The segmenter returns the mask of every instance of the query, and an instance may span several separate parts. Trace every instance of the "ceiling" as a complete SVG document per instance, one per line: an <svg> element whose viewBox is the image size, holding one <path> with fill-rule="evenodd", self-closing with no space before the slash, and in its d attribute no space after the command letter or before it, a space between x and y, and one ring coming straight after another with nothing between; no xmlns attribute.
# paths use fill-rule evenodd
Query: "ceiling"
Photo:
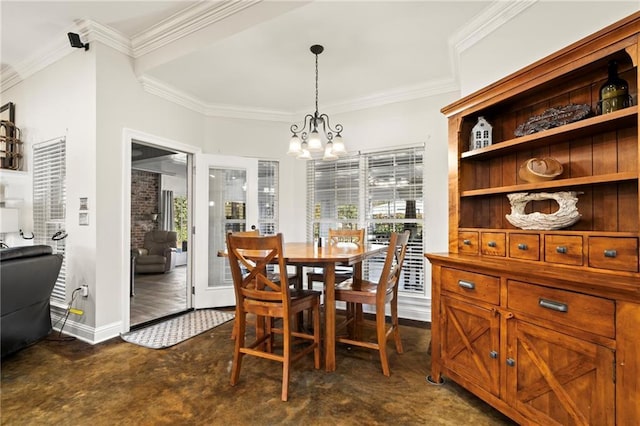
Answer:
<svg viewBox="0 0 640 426"><path fill-rule="evenodd" d="M1 54L4 90L17 78L25 78L31 70L41 68L56 55L85 54L81 50L70 48L66 35L68 31L79 32L84 41L99 41L133 56L135 70L145 89L211 115L252 114L279 118L313 111L315 90L315 58L308 48L313 44L323 44L326 50L319 57L319 104L321 112L342 111L403 98L418 97L427 90L456 83L456 43L485 27L490 18L510 7L509 2L480 1L300 1L124 1L4 1L0 2L2 31Z"/></svg>

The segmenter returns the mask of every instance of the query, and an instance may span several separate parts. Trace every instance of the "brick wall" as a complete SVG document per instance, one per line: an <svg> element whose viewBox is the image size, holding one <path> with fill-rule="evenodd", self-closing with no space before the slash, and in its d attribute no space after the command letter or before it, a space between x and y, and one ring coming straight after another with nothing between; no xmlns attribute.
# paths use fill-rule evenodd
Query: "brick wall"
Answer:
<svg viewBox="0 0 640 426"><path fill-rule="evenodd" d="M145 216L155 213L159 213L159 195L160 175L156 173L132 170L131 177L131 248L142 247L144 240L144 235L149 231L158 229L158 223Z"/></svg>

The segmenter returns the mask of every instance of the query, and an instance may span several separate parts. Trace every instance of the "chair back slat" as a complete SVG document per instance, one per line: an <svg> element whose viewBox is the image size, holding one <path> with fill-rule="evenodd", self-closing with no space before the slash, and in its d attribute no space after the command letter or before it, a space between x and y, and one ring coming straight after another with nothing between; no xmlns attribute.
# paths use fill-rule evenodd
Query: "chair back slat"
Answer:
<svg viewBox="0 0 640 426"><path fill-rule="evenodd" d="M261 236L256 233L228 233L227 238L228 257L236 294L236 302L240 305L250 301L272 303L279 304L285 311L289 295L289 287L285 261L282 255L283 251L282 234L266 236ZM274 275L268 273L267 265L278 264L279 270L285 272Z"/></svg>
<svg viewBox="0 0 640 426"><path fill-rule="evenodd" d="M404 260L406 254L410 231L407 230L402 233L393 233L390 235L389 244L378 288L378 298L384 298L386 294L393 290L394 298L397 293L397 287L400 277Z"/></svg>
<svg viewBox="0 0 640 426"><path fill-rule="evenodd" d="M365 229L363 228L361 229L329 229L328 233L329 243L333 245L340 243L353 243L361 246L364 242L365 233Z"/></svg>

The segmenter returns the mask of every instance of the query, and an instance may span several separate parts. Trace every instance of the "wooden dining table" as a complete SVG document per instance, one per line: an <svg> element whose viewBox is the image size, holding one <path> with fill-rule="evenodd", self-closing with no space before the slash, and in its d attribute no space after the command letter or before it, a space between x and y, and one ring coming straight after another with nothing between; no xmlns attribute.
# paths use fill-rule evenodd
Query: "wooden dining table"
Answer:
<svg viewBox="0 0 640 426"><path fill-rule="evenodd" d="M295 266L297 275L302 283L303 267L322 267L324 271L325 302L325 332L324 336L325 364L326 371L331 372L336 370L335 346L336 328L335 274L335 265L353 266L355 278L362 278L362 263L366 258L374 256L385 251L388 246L377 244L351 245L331 245L320 247L313 243L285 242L284 247L284 254L287 264Z"/></svg>

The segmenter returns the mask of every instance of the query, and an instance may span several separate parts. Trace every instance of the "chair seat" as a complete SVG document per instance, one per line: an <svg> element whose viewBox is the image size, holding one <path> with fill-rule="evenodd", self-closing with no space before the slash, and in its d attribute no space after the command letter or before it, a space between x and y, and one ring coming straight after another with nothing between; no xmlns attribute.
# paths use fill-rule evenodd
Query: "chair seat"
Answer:
<svg viewBox="0 0 640 426"><path fill-rule="evenodd" d="M351 292L364 293L369 293L373 295L377 294L378 285L369 281L365 280L355 280L351 278L340 283L336 285L335 290L336 294L343 294Z"/></svg>
<svg viewBox="0 0 640 426"><path fill-rule="evenodd" d="M336 300L341 300L341 301L372 305L376 304L378 285L372 282L364 280L360 280L348 279L336 285L335 290L335 294ZM393 292L392 288L386 290L385 301L388 301L391 297Z"/></svg>

